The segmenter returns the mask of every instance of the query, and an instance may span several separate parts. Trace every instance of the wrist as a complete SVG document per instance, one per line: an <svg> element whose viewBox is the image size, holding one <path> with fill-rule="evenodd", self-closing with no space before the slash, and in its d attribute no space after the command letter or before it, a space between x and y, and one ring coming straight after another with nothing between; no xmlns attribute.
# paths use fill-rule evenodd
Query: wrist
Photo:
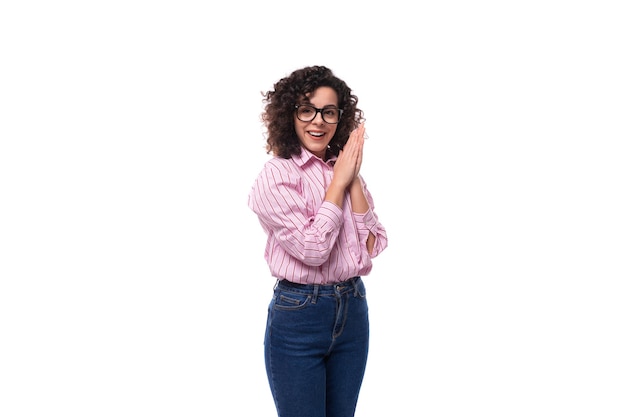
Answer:
<svg viewBox="0 0 626 417"><path fill-rule="evenodd" d="M356 175L352 181L350 185L350 189L352 190L357 189L362 189L362 185L360 179L358 175Z"/></svg>

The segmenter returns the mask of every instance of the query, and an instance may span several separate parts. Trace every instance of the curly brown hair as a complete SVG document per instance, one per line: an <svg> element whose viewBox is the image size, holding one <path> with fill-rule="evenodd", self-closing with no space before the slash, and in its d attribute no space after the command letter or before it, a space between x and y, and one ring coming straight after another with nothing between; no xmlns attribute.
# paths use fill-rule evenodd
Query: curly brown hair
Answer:
<svg viewBox="0 0 626 417"><path fill-rule="evenodd" d="M345 144L350 134L364 119L362 110L357 107L358 99L344 81L335 76L331 70L323 66L309 66L294 71L287 77L283 78L274 84L274 90L262 92L265 107L260 119L264 122L267 132L267 138L266 151L276 156L288 159L301 153L301 145L295 132L294 115L295 106L309 94L320 87L331 87L337 94L339 108L343 109L343 113L334 136L330 141L328 151L332 155L337 156Z"/></svg>

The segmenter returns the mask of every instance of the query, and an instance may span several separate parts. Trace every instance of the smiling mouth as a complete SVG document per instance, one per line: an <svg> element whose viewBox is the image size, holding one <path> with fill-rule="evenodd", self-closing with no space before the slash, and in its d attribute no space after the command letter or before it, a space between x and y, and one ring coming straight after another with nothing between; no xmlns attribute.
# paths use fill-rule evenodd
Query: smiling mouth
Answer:
<svg viewBox="0 0 626 417"><path fill-rule="evenodd" d="M321 138L326 134L323 132L318 132L308 131L307 133L311 136L315 138Z"/></svg>

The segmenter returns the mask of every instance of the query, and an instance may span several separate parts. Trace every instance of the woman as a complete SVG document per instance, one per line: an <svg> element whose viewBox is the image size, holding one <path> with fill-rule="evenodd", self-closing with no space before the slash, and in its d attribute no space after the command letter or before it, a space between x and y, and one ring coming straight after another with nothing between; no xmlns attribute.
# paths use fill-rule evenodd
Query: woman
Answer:
<svg viewBox="0 0 626 417"><path fill-rule="evenodd" d="M271 391L280 417L346 417L354 415L367 360L369 335L368 309L362 277L371 271L373 258L387 247L387 233L375 214L372 197L359 173L362 161L365 129L361 110L357 108L358 99L344 82L323 65L298 69L276 83L273 90L263 93L265 107L262 117L267 129L267 152L274 156L265 165L252 187L249 197L249 207L256 213L267 236L265 257L271 273L277 280L269 307L265 339L265 363Z"/></svg>

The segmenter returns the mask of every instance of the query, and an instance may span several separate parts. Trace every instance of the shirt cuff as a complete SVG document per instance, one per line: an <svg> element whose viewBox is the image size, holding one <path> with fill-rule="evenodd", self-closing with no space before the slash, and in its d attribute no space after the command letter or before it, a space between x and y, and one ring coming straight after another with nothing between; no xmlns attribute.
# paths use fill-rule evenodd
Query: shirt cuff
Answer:
<svg viewBox="0 0 626 417"><path fill-rule="evenodd" d="M375 231L377 222L375 217L371 209L368 209L368 211L364 213L353 213L356 222L357 228L360 230Z"/></svg>

